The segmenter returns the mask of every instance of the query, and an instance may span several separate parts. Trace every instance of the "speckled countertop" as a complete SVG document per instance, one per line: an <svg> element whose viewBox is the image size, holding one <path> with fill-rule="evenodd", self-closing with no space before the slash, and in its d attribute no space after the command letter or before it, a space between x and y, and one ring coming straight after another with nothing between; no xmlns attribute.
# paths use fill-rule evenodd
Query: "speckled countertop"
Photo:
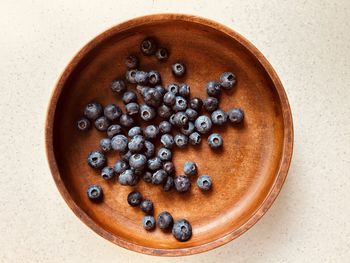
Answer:
<svg viewBox="0 0 350 263"><path fill-rule="evenodd" d="M150 1L47 1L1 0L0 5L0 109L1 115L0 142L0 262L213 262L350 262L350 34L350 4L348 0L328 1L324 0L268 1L189 0L183 1L154 0ZM194 14L213 19L235 29L258 47L271 63L281 78L289 98L293 113L295 129L295 144L293 160L288 177L280 195L266 215L250 230L238 239L210 252L183 258L159 258L138 254L118 247L100 237L82 223L71 211L61 197L51 177L44 150L44 129L46 109L55 81L74 54L86 43L99 33L119 22L141 15L162 12L178 12Z"/></svg>

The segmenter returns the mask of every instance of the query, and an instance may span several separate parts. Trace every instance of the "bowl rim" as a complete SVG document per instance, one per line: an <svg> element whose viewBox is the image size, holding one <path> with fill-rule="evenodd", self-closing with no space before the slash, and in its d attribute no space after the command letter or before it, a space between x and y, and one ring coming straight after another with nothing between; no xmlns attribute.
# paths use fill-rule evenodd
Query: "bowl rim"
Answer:
<svg viewBox="0 0 350 263"><path fill-rule="evenodd" d="M272 66L258 49L249 41L244 37L232 29L224 25L209 19L193 15L172 13L161 13L137 17L118 24L101 33L88 42L84 47L80 49L66 67L56 83L55 87L51 94L46 115L45 142L46 154L53 179L62 197L76 216L95 232L104 238L124 248L145 254L157 256L180 256L191 255L211 250L227 243L240 236L253 226L268 210L278 195L286 178L290 165L292 159L294 134L292 115L286 93L280 80ZM162 21L181 21L200 24L212 28L225 34L239 42L242 45L256 58L266 71L273 83L275 87L282 105L282 112L284 123L284 135L282 155L279 168L274 182L268 194L262 203L248 220L239 227L226 235L208 243L192 247L171 249L163 248L155 248L142 246L116 236L101 227L97 224L73 201L62 180L58 169L53 147L53 127L56 107L63 88L69 76L83 57L110 36L119 31L135 26L152 23Z"/></svg>

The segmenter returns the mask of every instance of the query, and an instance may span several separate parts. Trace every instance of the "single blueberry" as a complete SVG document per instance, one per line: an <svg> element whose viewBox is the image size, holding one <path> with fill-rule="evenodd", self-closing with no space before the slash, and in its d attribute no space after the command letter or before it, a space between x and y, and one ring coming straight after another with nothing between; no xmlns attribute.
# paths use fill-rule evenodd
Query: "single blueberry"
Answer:
<svg viewBox="0 0 350 263"><path fill-rule="evenodd" d="M181 127L185 126L187 125L189 121L188 117L185 112L181 111L180 111L176 113L174 118L176 126Z"/></svg>
<svg viewBox="0 0 350 263"><path fill-rule="evenodd" d="M225 72L220 76L221 85L223 88L228 90L232 89L236 82L236 75L231 72Z"/></svg>
<svg viewBox="0 0 350 263"><path fill-rule="evenodd" d="M218 99L214 97L208 97L204 100L203 105L206 111L211 112L215 111L218 107L219 103Z"/></svg>
<svg viewBox="0 0 350 263"><path fill-rule="evenodd" d="M120 152L125 152L127 150L128 142L128 138L125 136L120 134L115 136L114 136L111 141L111 145L113 150Z"/></svg>
<svg viewBox="0 0 350 263"><path fill-rule="evenodd" d="M195 128L193 123L191 122L188 123L188 124L182 127L181 128L181 133L183 133L183 134L188 136L193 133L193 132Z"/></svg>
<svg viewBox="0 0 350 263"><path fill-rule="evenodd" d="M147 171L143 174L142 179L147 183L151 183L152 179L152 173L148 171Z"/></svg>
<svg viewBox="0 0 350 263"><path fill-rule="evenodd" d="M170 91L168 91L168 92L164 94L163 99L163 103L168 106L172 106L174 105L176 101L176 97L175 93L174 93Z"/></svg>
<svg viewBox="0 0 350 263"><path fill-rule="evenodd" d="M110 151L112 147L111 146L111 139L109 138L104 138L100 140L100 146L103 152L108 152Z"/></svg>
<svg viewBox="0 0 350 263"><path fill-rule="evenodd" d="M181 111L185 111L187 107L187 102L185 98L181 96L176 96L175 100L175 104L172 106L174 107L172 107L175 112Z"/></svg>
<svg viewBox="0 0 350 263"><path fill-rule="evenodd" d="M154 229L156 225L156 222L154 217L149 215L146 215L142 220L142 224L145 230L149 231Z"/></svg>
<svg viewBox="0 0 350 263"><path fill-rule="evenodd" d="M148 56L151 55L155 54L157 49L157 43L155 39L151 37L148 37L142 41L140 45L140 49L143 54Z"/></svg>
<svg viewBox="0 0 350 263"><path fill-rule="evenodd" d="M124 172L126 170L130 168L127 162L123 160L119 160L114 164L113 168L115 172L115 173L120 174Z"/></svg>
<svg viewBox="0 0 350 263"><path fill-rule="evenodd" d="M181 133L179 133L175 135L174 139L176 146L180 148L184 148L188 143L188 137L185 135Z"/></svg>
<svg viewBox="0 0 350 263"><path fill-rule="evenodd" d="M148 199L143 199L145 200L141 201L140 207L143 212L147 214L151 214L153 211L153 203L152 201Z"/></svg>
<svg viewBox="0 0 350 263"><path fill-rule="evenodd" d="M198 117L195 122L195 127L197 131L203 134L204 134L208 133L211 129L212 128L212 124L211 120L208 116L204 115L202 115Z"/></svg>
<svg viewBox="0 0 350 263"><path fill-rule="evenodd" d="M113 124L109 126L107 130L107 135L110 139L111 138L118 134L122 133L122 127L120 125L116 124Z"/></svg>
<svg viewBox="0 0 350 263"><path fill-rule="evenodd" d="M138 67L139 63L139 59L134 55L129 55L125 60L125 64L128 69L134 69Z"/></svg>
<svg viewBox="0 0 350 263"><path fill-rule="evenodd" d="M148 159L147 163L148 167L149 170L154 171L158 170L162 168L162 160L158 157L153 157L155 158Z"/></svg>
<svg viewBox="0 0 350 263"><path fill-rule="evenodd" d="M127 128L132 127L134 124L135 123L133 118L130 116L126 114L122 114L119 120L120 125Z"/></svg>
<svg viewBox="0 0 350 263"><path fill-rule="evenodd" d="M90 129L91 125L90 121L88 121L90 120L84 117L83 117L81 118L77 121L77 126L78 130L83 131L88 131L86 130Z"/></svg>
<svg viewBox="0 0 350 263"><path fill-rule="evenodd" d="M165 134L165 133L169 133L171 130L172 126L170 122L166 121L162 121L161 123L160 121L159 128L160 133Z"/></svg>
<svg viewBox="0 0 350 263"><path fill-rule="evenodd" d="M185 112L188 117L189 120L191 121L195 121L195 120L198 116L198 112L195 110L191 108L187 108Z"/></svg>
<svg viewBox="0 0 350 263"><path fill-rule="evenodd" d="M193 133L189 135L189 143L192 145L199 145L201 141L201 135L197 132L193 132Z"/></svg>
<svg viewBox="0 0 350 263"><path fill-rule="evenodd" d="M106 163L106 159L105 155L101 152L97 151L94 151L90 152L87 158L88 163L90 167L95 168L102 168Z"/></svg>
<svg viewBox="0 0 350 263"><path fill-rule="evenodd" d="M118 178L118 182L122 185L133 185L133 184L135 180L136 176L132 170L130 169L128 169L126 170L120 174Z"/></svg>
<svg viewBox="0 0 350 263"><path fill-rule="evenodd" d="M209 146L213 149L217 149L221 148L223 144L223 140L220 134L215 133L211 134L208 138L208 142Z"/></svg>
<svg viewBox="0 0 350 263"><path fill-rule="evenodd" d="M92 102L88 104L85 109L84 112L85 117L89 119L90 120L95 120L102 115L103 111L103 108L101 104L94 102Z"/></svg>
<svg viewBox="0 0 350 263"><path fill-rule="evenodd" d="M147 162L147 160L146 156L142 154L137 153L135 154L134 154L130 157L129 162L130 167L131 167L135 169L143 169Z"/></svg>
<svg viewBox="0 0 350 263"><path fill-rule="evenodd" d="M122 114L122 111L117 105L113 104L108 104L104 109L104 115L107 119L111 121L115 121L115 120L119 119Z"/></svg>
<svg viewBox="0 0 350 263"><path fill-rule="evenodd" d="M103 197L103 191L101 187L102 186L96 185L90 185L87 189L87 195L90 200L94 202L98 202L102 201Z"/></svg>
<svg viewBox="0 0 350 263"><path fill-rule="evenodd" d="M104 167L101 172L101 175L104 180L109 180L113 178L115 174L114 171L115 170L111 167L107 167L109 166L105 167Z"/></svg>
<svg viewBox="0 0 350 263"><path fill-rule="evenodd" d="M180 219L176 221L175 221L173 225L172 232L173 236L179 241L183 242L188 240L191 238L192 232L192 228L190 223L185 219Z"/></svg>
<svg viewBox="0 0 350 263"><path fill-rule="evenodd" d="M160 105L161 105L163 97L162 93L160 93L157 89L153 88L149 88L144 94L143 97L144 101L148 106L157 107Z"/></svg>
<svg viewBox="0 0 350 263"><path fill-rule="evenodd" d="M177 95L179 91L179 86L177 84L173 83L169 84L166 88L166 89L168 92L172 92L173 94Z"/></svg>
<svg viewBox="0 0 350 263"><path fill-rule="evenodd" d="M152 70L148 72L148 81L150 85L154 86L161 82L161 76L159 72L155 70Z"/></svg>
<svg viewBox="0 0 350 263"><path fill-rule="evenodd" d="M161 137L160 142L161 140L162 145L166 148L171 149L174 145L174 139L172 135L170 134L163 134Z"/></svg>
<svg viewBox="0 0 350 263"><path fill-rule="evenodd" d="M127 201L129 205L134 207L139 206L142 200L142 196L140 192L135 191L128 193Z"/></svg>
<svg viewBox="0 0 350 263"><path fill-rule="evenodd" d="M135 76L135 80L137 84L139 84L144 85L148 83L148 73L144 71L136 71Z"/></svg>
<svg viewBox="0 0 350 263"><path fill-rule="evenodd" d="M168 175L173 175L175 171L175 167L173 163L174 162L168 161L164 163L163 164L163 170L165 170L166 171Z"/></svg>
<svg viewBox="0 0 350 263"><path fill-rule="evenodd" d="M159 48L156 52L156 58L160 61L162 61L167 60L167 59L169 55L169 53L167 49L165 48Z"/></svg>
<svg viewBox="0 0 350 263"><path fill-rule="evenodd" d="M97 118L94 123L96 129L100 131L106 131L108 128L110 124L110 123L106 117L104 116Z"/></svg>
<svg viewBox="0 0 350 263"><path fill-rule="evenodd" d="M198 112L200 112L202 108L203 104L203 101L199 98L197 97L195 97L191 99L189 105L191 106L189 107L197 111Z"/></svg>
<svg viewBox="0 0 350 263"><path fill-rule="evenodd" d="M144 153L147 158L152 158L150 157L154 156L155 151L155 147L153 143L149 141L146 140L144 144L145 151L144 152Z"/></svg>
<svg viewBox="0 0 350 263"><path fill-rule="evenodd" d="M184 84L180 84L179 87L179 95L183 97L188 98L190 94L190 86L188 84L182 83Z"/></svg>
<svg viewBox="0 0 350 263"><path fill-rule="evenodd" d="M160 148L158 152L158 157L163 161L168 161L172 159L172 154L171 150L170 150L166 148Z"/></svg>
<svg viewBox="0 0 350 263"><path fill-rule="evenodd" d="M136 135L141 135L142 133L141 127L137 126L132 127L130 130L129 128L128 135L130 137L134 137Z"/></svg>
<svg viewBox="0 0 350 263"><path fill-rule="evenodd" d="M215 81L209 81L206 87L206 89L208 96L215 97L219 97L221 93L221 87L220 83L219 83Z"/></svg>
<svg viewBox="0 0 350 263"><path fill-rule="evenodd" d="M145 104L141 104L143 105L140 105L140 117L145 121L149 121L155 118L156 117L156 113L154 109L154 108L151 107Z"/></svg>
<svg viewBox="0 0 350 263"><path fill-rule="evenodd" d="M112 91L116 93L121 95L122 94L126 91L126 86L124 81L122 80L115 80L113 81L112 82L111 87Z"/></svg>
<svg viewBox="0 0 350 263"><path fill-rule="evenodd" d="M180 77L184 75L186 72L186 68L184 64L180 62L178 62L172 65L172 72L176 77Z"/></svg>
<svg viewBox="0 0 350 263"><path fill-rule="evenodd" d="M187 161L184 165L184 167L183 167L185 175L189 176L193 176L197 174L198 171L196 163L195 163L192 161Z"/></svg>
<svg viewBox="0 0 350 263"><path fill-rule="evenodd" d="M241 109L237 108L233 108L228 111L228 117L231 123L236 124L238 124L242 122L244 118L244 113Z"/></svg>
<svg viewBox="0 0 350 263"><path fill-rule="evenodd" d="M166 192L170 191L173 186L174 186L174 180L172 176L168 176L166 181L165 182L163 186L163 190Z"/></svg>
<svg viewBox="0 0 350 263"><path fill-rule="evenodd" d="M125 77L128 82L132 84L136 84L136 74L137 70L135 69L130 69L132 70L128 70L126 73L126 76ZM123 90L123 91L124 92L126 89ZM120 92L119 94L121 94Z"/></svg>
<svg viewBox="0 0 350 263"><path fill-rule="evenodd" d="M217 110L213 112L212 111L211 117L211 121L212 119L213 124L221 126L222 125L226 123L227 121L228 116L224 111L219 109L220 110Z"/></svg>
<svg viewBox="0 0 350 263"><path fill-rule="evenodd" d="M188 177L187 176L179 175L174 178L174 182L175 188L178 192L185 192L189 190L191 186L191 183Z"/></svg>
<svg viewBox="0 0 350 263"><path fill-rule="evenodd" d="M140 135L134 135L136 136L132 137L128 143L128 148L131 152L136 153L140 153L144 148L145 140L144 136Z"/></svg>
<svg viewBox="0 0 350 263"><path fill-rule="evenodd" d="M164 211L160 213L157 218L157 225L158 225L160 229L164 230L172 227L173 225L173 218L169 212L165 211Z"/></svg>
<svg viewBox="0 0 350 263"><path fill-rule="evenodd" d="M139 104L134 102L132 102L125 105L125 110L127 115L135 115L139 113Z"/></svg>
<svg viewBox="0 0 350 263"><path fill-rule="evenodd" d="M122 102L123 100L124 104L127 104L132 102L136 102L137 100L137 96L135 92L130 90L124 93L122 97Z"/></svg>
<svg viewBox="0 0 350 263"><path fill-rule="evenodd" d="M212 180L210 176L206 175L201 175L203 176L199 176L197 180L197 184L200 189L206 191L210 190L212 186Z"/></svg>
<svg viewBox="0 0 350 263"><path fill-rule="evenodd" d="M158 106L157 112L158 110L158 116L164 119L166 119L170 117L172 113L172 109L166 105L164 104L159 107Z"/></svg>
<svg viewBox="0 0 350 263"><path fill-rule="evenodd" d="M166 180L168 175L167 174L163 169L160 169L153 173L152 178L152 184L157 184L155 185L163 184Z"/></svg>
<svg viewBox="0 0 350 263"><path fill-rule="evenodd" d="M143 133L146 139L155 139L159 133L159 128L157 126L153 125L149 125L144 128Z"/></svg>

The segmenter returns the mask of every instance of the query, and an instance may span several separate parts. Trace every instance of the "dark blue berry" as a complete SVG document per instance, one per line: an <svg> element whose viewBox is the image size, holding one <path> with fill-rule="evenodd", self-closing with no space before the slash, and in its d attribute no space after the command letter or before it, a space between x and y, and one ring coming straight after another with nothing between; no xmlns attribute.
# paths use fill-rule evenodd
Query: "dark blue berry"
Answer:
<svg viewBox="0 0 350 263"><path fill-rule="evenodd" d="M184 165L184 167L183 167L185 175L189 176L193 176L197 174L198 168L197 170L197 165L192 161L187 161Z"/></svg>
<svg viewBox="0 0 350 263"><path fill-rule="evenodd" d="M176 113L174 118L176 126L178 127L182 127L187 125L189 122L188 116L187 116L185 112L181 111Z"/></svg>
<svg viewBox="0 0 350 263"><path fill-rule="evenodd" d="M148 72L148 81L150 85L154 86L161 82L161 76L158 71L154 70L152 70Z"/></svg>
<svg viewBox="0 0 350 263"><path fill-rule="evenodd" d="M183 133L183 134L188 136L193 133L193 132L195 128L193 123L191 122L188 123L188 124L182 127L181 128L181 133Z"/></svg>
<svg viewBox="0 0 350 263"><path fill-rule="evenodd" d="M103 152L108 152L110 151L112 147L111 146L111 139L109 138L104 138L100 140L100 146Z"/></svg>
<svg viewBox="0 0 350 263"><path fill-rule="evenodd" d="M129 205L134 207L139 206L142 200L142 196L140 192L135 191L128 193L127 201Z"/></svg>
<svg viewBox="0 0 350 263"><path fill-rule="evenodd" d="M172 91L168 91L163 97L163 101L165 105L169 106L173 106L174 105L176 100L176 96L175 93L171 92Z"/></svg>
<svg viewBox="0 0 350 263"><path fill-rule="evenodd" d="M92 102L87 105L84 111L84 116L90 120L95 120L102 115L103 111L103 108L101 104L94 102Z"/></svg>
<svg viewBox="0 0 350 263"><path fill-rule="evenodd" d="M132 127L130 130L129 128L128 135L130 137L134 137L136 135L141 135L142 133L141 127L137 126Z"/></svg>
<svg viewBox="0 0 350 263"><path fill-rule="evenodd" d="M115 173L120 174L124 172L126 170L130 168L127 162L123 160L119 160L114 164L113 168L115 172Z"/></svg>
<svg viewBox="0 0 350 263"><path fill-rule="evenodd" d="M172 233L175 238L179 241L183 242L188 240L191 238L192 232L192 228L189 222L185 219L180 219L176 221L175 221L172 229Z"/></svg>
<svg viewBox="0 0 350 263"><path fill-rule="evenodd" d="M184 75L186 72L186 68L184 64L180 62L178 62L172 65L172 72L176 77L180 77Z"/></svg>
<svg viewBox="0 0 350 263"><path fill-rule="evenodd" d="M159 133L159 128L157 126L153 125L149 125L144 128L143 133L146 139L155 139Z"/></svg>
<svg viewBox="0 0 350 263"><path fill-rule="evenodd" d="M126 86L124 81L122 80L116 80L112 81L111 87L112 91L120 95L124 93L126 90Z"/></svg>
<svg viewBox="0 0 350 263"><path fill-rule="evenodd" d="M185 112L188 117L190 121L195 121L195 120L198 116L198 112L195 110L191 108L187 108Z"/></svg>
<svg viewBox="0 0 350 263"><path fill-rule="evenodd" d="M211 117L211 121L212 119L213 124L221 126L222 125L226 123L227 121L228 115L223 111L219 109L220 110L217 110L213 112L212 111Z"/></svg>
<svg viewBox="0 0 350 263"><path fill-rule="evenodd" d="M164 170L160 169L153 173L152 178L152 184L157 184L155 185L163 184L166 180L168 175L167 174Z"/></svg>
<svg viewBox="0 0 350 263"><path fill-rule="evenodd" d="M111 141L111 145L113 150L120 152L125 152L127 150L128 144L128 138L125 136L120 134L115 136L114 136Z"/></svg>
<svg viewBox="0 0 350 263"><path fill-rule="evenodd" d="M102 201L103 197L103 191L101 187L102 186L96 185L90 185L87 189L87 195L90 200L94 202L98 202Z"/></svg>
<svg viewBox="0 0 350 263"><path fill-rule="evenodd" d="M180 84L179 87L179 95L185 98L188 98L190 94L190 86L184 83L182 84Z"/></svg>
<svg viewBox="0 0 350 263"><path fill-rule="evenodd" d="M156 58L160 61L162 61L167 60L167 59L169 55L169 53L167 49L165 48L159 48L156 52Z"/></svg>
<svg viewBox="0 0 350 263"><path fill-rule="evenodd" d="M147 183L151 183L152 179L152 173L148 171L147 171L143 174L142 179Z"/></svg>
<svg viewBox="0 0 350 263"><path fill-rule="evenodd" d="M206 191L210 190L212 186L212 180L210 176L206 175L201 175L203 176L199 176L197 180L197 184L200 189Z"/></svg>
<svg viewBox="0 0 350 263"><path fill-rule="evenodd" d="M107 135L110 139L111 138L118 134L122 133L122 127L120 125L116 124L113 124L109 126L107 130Z"/></svg>
<svg viewBox="0 0 350 263"><path fill-rule="evenodd" d="M106 159L105 155L101 152L97 151L94 151L90 152L87 158L88 163L90 167L95 168L102 168L106 163Z"/></svg>
<svg viewBox="0 0 350 263"><path fill-rule="evenodd" d="M204 100L203 105L205 110L209 112L213 112L214 111L218 108L219 102L217 98L213 97L208 97Z"/></svg>
<svg viewBox="0 0 350 263"><path fill-rule="evenodd" d="M140 49L143 54L148 56L151 55L155 54L157 50L157 44L155 39L153 38L147 38L143 40L140 45Z"/></svg>
<svg viewBox="0 0 350 263"><path fill-rule="evenodd" d="M104 115L108 120L113 121L118 119L122 115L122 111L117 105L113 104L108 104L104 109Z"/></svg>
<svg viewBox="0 0 350 263"><path fill-rule="evenodd" d="M91 125L90 121L87 118L83 117L81 118L77 121L77 126L78 130L83 131L88 131L86 130L90 129Z"/></svg>
<svg viewBox="0 0 350 263"><path fill-rule="evenodd" d="M230 72L225 72L220 76L221 85L223 88L228 90L232 89L236 82L236 78L235 74L234 74Z"/></svg>
<svg viewBox="0 0 350 263"><path fill-rule="evenodd" d="M166 148L160 148L158 152L158 157L163 161L168 161L172 159L172 154L171 150L170 150Z"/></svg>
<svg viewBox="0 0 350 263"><path fill-rule="evenodd" d="M169 133L171 130L172 126L170 122L166 121L162 121L161 123L160 121L159 128L160 133L165 134L165 133Z"/></svg>
<svg viewBox="0 0 350 263"><path fill-rule="evenodd" d="M149 215L146 215L142 220L142 224L145 230L149 231L154 229L156 225L156 222L154 217Z"/></svg>
<svg viewBox="0 0 350 263"><path fill-rule="evenodd" d="M96 129L100 131L106 131L108 128L110 124L110 123L106 117L104 116L97 118L94 123Z"/></svg>
<svg viewBox="0 0 350 263"><path fill-rule="evenodd" d="M154 108L151 107L145 104L141 104L143 105L140 105L140 117L145 121L149 121L155 118L156 117L156 113L154 109Z"/></svg>
<svg viewBox="0 0 350 263"><path fill-rule="evenodd" d="M147 162L147 159L145 155L136 153L138 154L134 154L130 157L129 162L130 167L134 168L135 169L143 169Z"/></svg>
<svg viewBox="0 0 350 263"><path fill-rule="evenodd" d="M208 96L215 97L219 97L221 93L221 87L220 83L219 83L215 81L211 81L207 83L206 89Z"/></svg>
<svg viewBox="0 0 350 263"><path fill-rule="evenodd" d="M123 94L122 99L122 100L124 103L125 104L131 103L132 102L136 102L137 100L137 96L135 92L133 91L129 91L131 90L127 91Z"/></svg>
<svg viewBox="0 0 350 263"><path fill-rule="evenodd" d="M172 113L172 109L164 104L159 107L158 106L157 112L158 110L158 116L164 119L166 119L170 117Z"/></svg>
<svg viewBox="0 0 350 263"><path fill-rule="evenodd" d="M175 100L175 104L172 106L174 107L172 107L175 112L181 111L185 111L187 107L187 102L185 98L180 96L176 96Z"/></svg>
<svg viewBox="0 0 350 263"><path fill-rule="evenodd" d="M132 84L136 84L136 78L135 80L137 70L135 69L130 69L132 70L128 70L126 73L126 77L125 75L127 81ZM118 93L121 94L126 90L126 88L121 92Z"/></svg>
<svg viewBox="0 0 350 263"><path fill-rule="evenodd" d="M130 140L128 144L128 148L131 152L135 153L139 153L144 150L145 138L141 135L134 135Z"/></svg>
<svg viewBox="0 0 350 263"><path fill-rule="evenodd" d="M135 103L136 102L133 102L126 104L125 107L126 114L131 115L135 115L139 113L139 104Z"/></svg>
<svg viewBox="0 0 350 263"><path fill-rule="evenodd" d="M126 170L120 174L118 178L118 182L122 185L132 185L135 181L136 176L132 170L130 169L128 169Z"/></svg>
<svg viewBox="0 0 350 263"><path fill-rule="evenodd" d="M188 137L186 135L179 133L175 135L174 139L176 146L180 148L184 148L188 143Z"/></svg>
<svg viewBox="0 0 350 263"><path fill-rule="evenodd" d="M152 158L150 157L154 156L155 151L155 147L154 144L149 141L146 140L144 144L145 151L144 152L144 153L147 158Z"/></svg>
<svg viewBox="0 0 350 263"><path fill-rule="evenodd" d="M133 55L130 55L126 58L125 63L126 67L129 69L134 69L138 67L139 63L139 61L137 57Z"/></svg>
<svg viewBox="0 0 350 263"><path fill-rule="evenodd" d="M153 211L153 203L152 201L148 199L143 199L145 200L141 201L140 207L143 212L147 214L151 214Z"/></svg>
<svg viewBox="0 0 350 263"><path fill-rule="evenodd" d="M145 93L143 97L145 103L150 106L154 107L158 107L162 102L163 96L157 89L153 88L149 88Z"/></svg>
<svg viewBox="0 0 350 263"><path fill-rule="evenodd" d="M175 173L175 168L174 164L170 161L166 161L168 162L163 163L163 170L165 170L166 171L168 175L173 175L174 171Z"/></svg>
<svg viewBox="0 0 350 263"><path fill-rule="evenodd" d="M174 180L175 189L179 192L185 192L189 190L191 186L191 183L188 177L186 176L180 175L175 177Z"/></svg>
<svg viewBox="0 0 350 263"><path fill-rule="evenodd" d="M160 140L162 144L165 148L171 149L174 145L174 139L172 135L170 134L164 134L161 136L161 140Z"/></svg>
<svg viewBox="0 0 350 263"><path fill-rule="evenodd" d="M122 114L119 120L119 123L124 127L128 128L133 126L135 122L134 123L134 119L130 116L126 114Z"/></svg>
<svg viewBox="0 0 350 263"><path fill-rule="evenodd" d="M199 98L197 97L195 97L191 99L189 105L191 106L189 107L197 111L198 112L200 112L202 108L203 104L203 101Z"/></svg>
<svg viewBox="0 0 350 263"><path fill-rule="evenodd" d="M213 149L217 149L222 147L223 141L223 140L220 134L215 133L211 134L208 138L208 142L209 146Z"/></svg>
<svg viewBox="0 0 350 263"><path fill-rule="evenodd" d="M172 92L173 94L177 95L179 91L179 86L177 84L173 83L169 84L166 88L166 89L168 92Z"/></svg>
<svg viewBox="0 0 350 263"><path fill-rule="evenodd" d="M148 73L144 71L136 71L135 76L135 80L137 84L139 84L144 85L148 83Z"/></svg>
<svg viewBox="0 0 350 263"><path fill-rule="evenodd" d="M238 124L242 122L244 118L244 113L241 109L237 108L232 108L234 109L230 109L227 114L228 114L228 117L231 123L236 124Z"/></svg>
<svg viewBox="0 0 350 263"><path fill-rule="evenodd" d="M154 171L158 170L162 168L162 160L158 157L153 157L155 158L148 159L147 163L148 167L149 170Z"/></svg>
<svg viewBox="0 0 350 263"><path fill-rule="evenodd" d="M115 174L114 171L115 170L111 167L107 167L109 166L105 167L104 167L101 172L101 175L104 180L109 180L113 178Z"/></svg>
<svg viewBox="0 0 350 263"><path fill-rule="evenodd" d="M157 218L157 225L158 225L160 229L164 230L172 227L173 225L173 218L169 212L165 211L159 214Z"/></svg>
<svg viewBox="0 0 350 263"><path fill-rule="evenodd" d="M198 117L195 122L195 127L197 131L203 134L204 134L208 133L211 129L212 128L212 124L211 120L208 116L204 115L202 115Z"/></svg>
<svg viewBox="0 0 350 263"><path fill-rule="evenodd" d="M193 133L189 135L189 143L192 145L199 145L201 141L201 135L197 132L193 132Z"/></svg>
<svg viewBox="0 0 350 263"><path fill-rule="evenodd" d="M172 176L168 176L166 181L165 182L163 186L163 190L166 192L170 191L173 186L174 186L174 180Z"/></svg>

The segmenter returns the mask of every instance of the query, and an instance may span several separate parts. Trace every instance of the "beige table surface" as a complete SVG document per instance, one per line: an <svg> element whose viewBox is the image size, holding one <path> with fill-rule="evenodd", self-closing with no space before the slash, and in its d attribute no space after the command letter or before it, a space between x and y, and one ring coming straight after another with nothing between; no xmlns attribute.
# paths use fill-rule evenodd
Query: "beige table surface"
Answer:
<svg viewBox="0 0 350 263"><path fill-rule="evenodd" d="M168 1L164 0L144 1L53 1L49 0L33 1L0 0L0 7L0 136L0 262L227 262L350 262L350 0L256 1L252 0L238 1ZM273 65L282 80L292 106L295 128L295 150L290 172L280 195L268 213L250 230L238 239L210 252L183 258L159 258L143 255L120 248L100 237L82 223L71 211L61 197L50 175L44 149L44 133L45 113L55 81L74 54L88 41L101 32L119 22L141 15L162 12L182 12L208 17L235 29L255 44Z"/></svg>

